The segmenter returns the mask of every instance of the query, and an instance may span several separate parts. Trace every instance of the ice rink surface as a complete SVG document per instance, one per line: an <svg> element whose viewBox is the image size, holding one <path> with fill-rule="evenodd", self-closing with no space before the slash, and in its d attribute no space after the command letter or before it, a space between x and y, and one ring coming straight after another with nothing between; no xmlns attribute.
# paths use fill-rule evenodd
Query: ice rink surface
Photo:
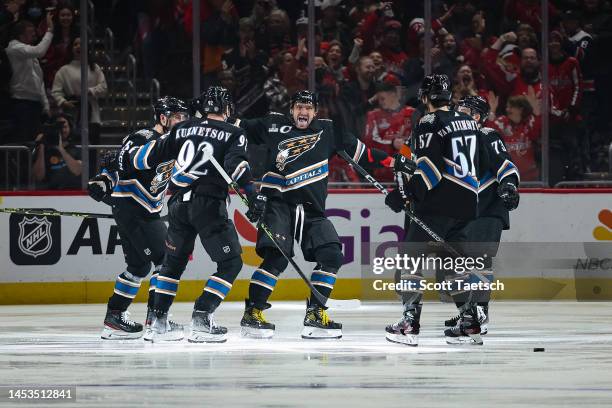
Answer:
<svg viewBox="0 0 612 408"><path fill-rule="evenodd" d="M278 327L273 340L252 340L239 337L239 322L243 309L242 303L224 303L216 313L217 322L228 326L231 338L224 344L190 344L185 341L177 343L147 344L142 340L119 342L102 341L99 337L106 305L0 306L0 386L60 385L77 387L77 401L66 406L96 406L119 407L139 406L210 407L242 406L255 407L361 407L507 407L612 407L612 303L536 302L492 303L491 324L484 346L448 346L442 337L444 319L455 314L454 307L448 304L426 303L423 310L420 344L415 348L389 343L384 339L384 326L396 320L401 312L398 304L367 304L356 310L330 310L331 318L344 323L344 337L340 340L304 340L299 338L305 305L293 302L277 302L265 315ZM178 303L173 306L174 321L189 323L192 303ZM144 321L145 304L132 305L132 319ZM546 352L533 352L534 347L544 347ZM8 406L6 398L0 406Z"/></svg>

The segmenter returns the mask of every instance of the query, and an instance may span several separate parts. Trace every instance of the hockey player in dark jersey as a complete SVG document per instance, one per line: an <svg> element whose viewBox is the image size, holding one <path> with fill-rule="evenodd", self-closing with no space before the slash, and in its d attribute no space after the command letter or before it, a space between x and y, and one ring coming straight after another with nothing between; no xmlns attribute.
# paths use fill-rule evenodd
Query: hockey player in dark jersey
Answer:
<svg viewBox="0 0 612 408"><path fill-rule="evenodd" d="M150 279L147 317L145 323L146 328L150 327L155 287L164 256L164 242L167 231L165 223L161 220L159 215L163 207L164 197L169 183L174 160L170 159L146 170L126 172L119 177L117 172L104 167L101 173L88 182L88 191L91 197L98 201L102 201L112 206L112 211L118 228L127 268L116 280L113 294L109 300L102 335L102 339L133 339L143 336L143 326L129 319L126 311L137 293L142 281L149 273L153 262L155 270ZM122 144L122 151L126 151L136 146L140 146L157 139L178 123L188 118L188 107L182 100L170 97L162 97L153 105L155 125L153 128L140 130L125 137Z"/></svg>
<svg viewBox="0 0 612 408"><path fill-rule="evenodd" d="M210 162L210 156L214 157L244 190L249 198L250 208L246 215L253 222L257 222L265 208L266 197L256 192L247 160L247 139L242 129L225 122L233 112L233 104L229 92L223 87L210 87L199 99L201 103L199 111L206 117L186 121L175 127L168 134L141 147L130 150L128 155L122 157L122 168L132 168L142 170L153 168L161 163L176 159L172 173L172 181L181 188L174 193L169 203L169 225L166 243L166 257L157 281L155 297L155 319L152 326L153 341L181 340L183 336L182 330L177 330L168 323L168 311L177 293L179 281L194 247L197 235L211 259L217 263L217 270L208 280L201 295L195 302L188 342L225 342L227 329L216 323L213 314L230 290L243 265L241 255L242 251L234 225L228 217L226 202L228 195L227 183Z"/></svg>
<svg viewBox="0 0 612 408"><path fill-rule="evenodd" d="M329 297L333 289L338 271L342 264L343 256L339 239L333 224L325 215L325 204L327 196L328 159L339 150L345 150L359 163L373 167L389 166L392 159L384 152L368 148L353 136L334 134L331 120L316 118L318 104L316 95L308 91L299 91L292 98L290 106L290 116L272 113L260 119L243 120L238 123L246 130L250 143L267 145L266 173L262 177L262 190L268 198L264 220L287 255L293 256L294 239L300 245L305 259L316 264L311 276L312 285L325 297ZM244 315L241 322L241 334L248 337L265 338L273 336L275 326L264 318L263 311L271 306L266 302L275 287L278 277L289 264L265 233L260 228L255 251L264 259L252 276ZM302 338L340 338L342 334L342 324L331 321L324 306L312 294L308 300L302 334Z"/></svg>
<svg viewBox="0 0 612 408"><path fill-rule="evenodd" d="M479 136L480 147L486 152L480 157L486 157L486 161L480 163L479 180L479 189L478 217L467 224L468 247L466 251L471 257L483 257L485 269L478 271L483 281L493 282L492 260L497 253L502 231L509 229L509 212L517 208L519 201L518 185L520 180L518 169L513 163L503 141L498 133L493 129L482 126L490 111L489 105L485 99L479 96L469 96L459 101L456 110L468 114L481 125ZM477 303L478 318L481 325L481 335L488 333L490 290L475 291L474 299ZM455 317L445 321L445 326L452 328L445 331L446 338L449 343L460 343L469 340L469 336L464 335L459 324L461 313Z"/></svg>
<svg viewBox="0 0 612 408"><path fill-rule="evenodd" d="M449 109L452 92L450 80L444 75L431 75L424 78L418 96L427 109L427 114L422 117L412 136L416 145L416 170L412 173L398 172L398 187L386 197L386 204L395 211L400 212L405 208L407 200L413 203L415 214L444 240L452 245L456 252L462 253L459 243L467 242L466 225L477 216L478 191L477 166L479 151L477 135L479 131L478 123L469 116ZM386 336L389 341L417 346L422 306L421 271L406 271L400 275L408 290L401 292L404 309L403 317L396 323L386 327ZM453 276L453 297L462 314L461 327L478 344L483 344L480 335L480 326L476 318L477 310L470 292L458 287L457 280L468 282L472 277L470 272L455 268L444 274ZM451 253L446 254L422 228L413 223L408 225L405 240L405 251L408 256L419 257L432 253L444 258L458 258Z"/></svg>

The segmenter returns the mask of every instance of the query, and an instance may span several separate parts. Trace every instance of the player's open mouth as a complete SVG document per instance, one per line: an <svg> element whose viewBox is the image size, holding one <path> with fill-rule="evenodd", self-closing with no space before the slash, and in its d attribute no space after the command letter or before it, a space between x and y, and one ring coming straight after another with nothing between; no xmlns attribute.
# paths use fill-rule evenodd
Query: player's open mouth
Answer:
<svg viewBox="0 0 612 408"><path fill-rule="evenodd" d="M304 126L308 125L308 117L306 116L298 116L297 121L298 124L300 125L304 125Z"/></svg>

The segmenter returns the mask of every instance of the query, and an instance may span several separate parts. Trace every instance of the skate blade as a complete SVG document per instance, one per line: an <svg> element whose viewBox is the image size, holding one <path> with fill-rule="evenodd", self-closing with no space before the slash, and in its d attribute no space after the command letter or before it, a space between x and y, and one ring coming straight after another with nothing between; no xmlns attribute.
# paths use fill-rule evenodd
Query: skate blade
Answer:
<svg viewBox="0 0 612 408"><path fill-rule="evenodd" d="M190 335L187 339L189 343L222 343L227 341L226 335L217 335L211 334L204 332L200 332L192 331Z"/></svg>
<svg viewBox="0 0 612 408"><path fill-rule="evenodd" d="M153 335L153 333L152 329L148 328L146 330L145 328L145 333L143 337L143 340L146 341L152 341Z"/></svg>
<svg viewBox="0 0 612 408"><path fill-rule="evenodd" d="M323 329L314 327L304 326L303 330L300 336L305 339L340 339L342 336L342 329Z"/></svg>
<svg viewBox="0 0 612 408"><path fill-rule="evenodd" d="M179 341L184 339L184 334L181 330L181 332L171 332L161 333L163 334L153 332L153 333L150 340L147 340L154 343L163 342L170 342Z"/></svg>
<svg viewBox="0 0 612 408"><path fill-rule="evenodd" d="M455 337L451 337L445 336L446 342L447 344L456 345L460 345L464 344L471 345L484 345L480 334L472 334L474 335Z"/></svg>
<svg viewBox="0 0 612 408"><path fill-rule="evenodd" d="M386 335L386 339L390 342L406 345L414 347L418 346L418 337L419 336L410 334L408 335L397 334L387 333Z"/></svg>
<svg viewBox="0 0 612 408"><path fill-rule="evenodd" d="M105 326L103 330L101 335L101 339L106 340L131 340L138 339L142 337L143 333L142 331L133 333L126 332L110 328Z"/></svg>
<svg viewBox="0 0 612 408"><path fill-rule="evenodd" d="M241 336L246 338L267 339L274 337L274 330L270 329L258 329L247 327L241 326Z"/></svg>

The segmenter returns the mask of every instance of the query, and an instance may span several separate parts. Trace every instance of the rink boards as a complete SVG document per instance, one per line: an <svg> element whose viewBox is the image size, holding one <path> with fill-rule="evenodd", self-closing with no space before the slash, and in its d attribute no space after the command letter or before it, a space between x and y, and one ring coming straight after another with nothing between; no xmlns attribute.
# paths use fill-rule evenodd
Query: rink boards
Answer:
<svg viewBox="0 0 612 408"><path fill-rule="evenodd" d="M504 232L502 241L509 244L500 251L500 261L519 258L531 259L545 253L562 251L562 262L555 258L555 267L525 267L507 272L498 277L504 284L504 290L493 293L496 299L537 299L612 300L612 190L602 190L530 190L522 192L520 208L511 214L511 229ZM3 261L0 267L0 304L63 303L92 303L105 302L112 291L113 280L125 267L119 238L112 220L69 217L46 217L0 214L0 251ZM334 294L338 298L360 298L366 295L373 279L371 262L384 243L396 241L403 233L403 217L388 210L379 192L365 190L332 191L327 202L327 214L334 223L343 244L345 264L341 270ZM7 193L0 200L0 207L43 208L70 211L110 213L109 207L79 193L62 195ZM242 204L234 198L229 205L228 211L237 228L243 248L244 268L227 299L238 300L245 297L250 276L260 260L254 253L256 231L241 214ZM216 268L198 243L180 285L177 300L191 301L200 294L204 281ZM290 267L277 285L272 299L294 300L303 299L306 294L305 286ZM298 262L308 274L313 268L298 255ZM376 299L393 299L393 293L374 294ZM146 291L141 290L137 300L145 299ZM426 293L429 298L437 297L437 293ZM541 255L549 261L549 255Z"/></svg>

